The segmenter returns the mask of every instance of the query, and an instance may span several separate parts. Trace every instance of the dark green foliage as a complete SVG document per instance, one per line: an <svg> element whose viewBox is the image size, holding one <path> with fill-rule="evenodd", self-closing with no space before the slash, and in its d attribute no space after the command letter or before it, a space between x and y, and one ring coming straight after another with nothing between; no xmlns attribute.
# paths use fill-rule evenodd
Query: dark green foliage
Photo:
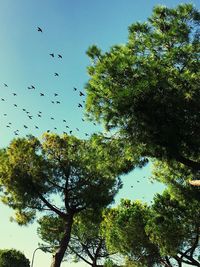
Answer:
<svg viewBox="0 0 200 267"><path fill-rule="evenodd" d="M155 157L160 159L164 158L168 160L174 159L188 166L194 170L199 170L200 138L199 132L200 128L200 55L200 13L190 4L182 4L173 9L162 6L155 7L152 16L144 23L135 23L129 27L128 42L123 45L113 46L109 52L99 54L95 58L96 52L89 53L94 63L87 69L91 77L86 87L87 93L87 111L90 118L104 123L108 129L116 129L124 140L129 140L134 147L142 146L141 156Z"/></svg>
<svg viewBox="0 0 200 267"><path fill-rule="evenodd" d="M19 251L18 251L14 249L2 249L4 250L0 250L0 267L30 267L30 263L28 259L24 256L24 254Z"/></svg>

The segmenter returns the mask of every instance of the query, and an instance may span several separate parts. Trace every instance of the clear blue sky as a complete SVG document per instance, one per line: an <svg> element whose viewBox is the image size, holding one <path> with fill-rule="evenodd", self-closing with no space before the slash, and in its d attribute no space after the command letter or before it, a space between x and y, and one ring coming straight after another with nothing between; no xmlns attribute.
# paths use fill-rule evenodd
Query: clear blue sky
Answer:
<svg viewBox="0 0 200 267"><path fill-rule="evenodd" d="M173 7L180 3L192 3L200 9L200 0L187 1L169 0L73 0L0 0L0 130L1 136L0 147L7 146L14 136L14 131L18 130L19 136L24 136L29 133L39 136L48 129L60 133L71 130L79 137L84 138L86 133L91 133L101 128L88 122L82 121L84 108L78 108L78 102L84 106L83 101L85 97L78 96L80 90L85 93L83 88L88 78L86 68L89 62L85 52L90 45L96 44L105 51L112 45L127 42L127 29L130 24L137 21L144 21L151 13L153 7L157 4L163 4ZM0 225L0 248L9 248L13 247L24 251L25 255L31 259L32 253L39 241L36 234L37 224L22 228L8 221L12 211L0 204L0 212L1 216ZM150 166L143 170L136 170L128 176L123 177L124 187L116 198L117 202L121 197L133 199L138 198L150 201L155 191L160 191L163 187L157 184L150 184L145 177L150 176ZM41 267L50 266L50 256L38 251L36 257L34 266ZM43 33L37 32L37 25L43 29ZM26 88L32 85L37 89L31 90ZM74 266L67 263L63 263L62 267L69 266ZM55 53L55 58L50 57L50 53ZM58 54L63 55L62 59L58 59ZM59 73L59 77L54 76L55 72ZM77 87L77 91L73 91L73 87ZM82 263L75 266L85 266ZM6 88L3 83L8 84ZM28 126L26 130L23 125ZM45 96L40 96L41 92ZM31 120L28 116L33 116ZM140 178L141 182L137 183Z"/></svg>

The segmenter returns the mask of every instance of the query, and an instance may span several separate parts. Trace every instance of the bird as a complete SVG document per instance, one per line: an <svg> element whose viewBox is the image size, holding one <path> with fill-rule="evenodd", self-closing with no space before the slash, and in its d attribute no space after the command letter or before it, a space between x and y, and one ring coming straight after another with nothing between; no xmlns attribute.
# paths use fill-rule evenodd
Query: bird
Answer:
<svg viewBox="0 0 200 267"><path fill-rule="evenodd" d="M2 115L7 116L7 114L5 113Z"/></svg>
<svg viewBox="0 0 200 267"><path fill-rule="evenodd" d="M79 94L81 96L85 96L85 94L80 91Z"/></svg>
<svg viewBox="0 0 200 267"><path fill-rule="evenodd" d="M39 127L37 126L34 127L37 129L39 129Z"/></svg>
<svg viewBox="0 0 200 267"><path fill-rule="evenodd" d="M23 108L22 110L25 111L27 110Z"/></svg>
<svg viewBox="0 0 200 267"><path fill-rule="evenodd" d="M8 86L5 82L4 85L5 87L9 87Z"/></svg>
<svg viewBox="0 0 200 267"><path fill-rule="evenodd" d="M62 58L62 55L58 54L58 58Z"/></svg>
<svg viewBox="0 0 200 267"><path fill-rule="evenodd" d="M54 53L50 53L49 55L53 57L54 57Z"/></svg>
<svg viewBox="0 0 200 267"><path fill-rule="evenodd" d="M49 131L51 130L47 130L47 133L51 132Z"/></svg>
<svg viewBox="0 0 200 267"><path fill-rule="evenodd" d="M66 122L65 118L63 121L64 122Z"/></svg>
<svg viewBox="0 0 200 267"><path fill-rule="evenodd" d="M60 101L56 101L57 104L60 104Z"/></svg>
<svg viewBox="0 0 200 267"><path fill-rule="evenodd" d="M0 99L3 101L5 101L5 99L3 98Z"/></svg>
<svg viewBox="0 0 200 267"><path fill-rule="evenodd" d="M28 115L29 119L32 119L32 116L29 115L29 117Z"/></svg>
<svg viewBox="0 0 200 267"><path fill-rule="evenodd" d="M43 112L39 111L37 112L41 114Z"/></svg>
<svg viewBox="0 0 200 267"><path fill-rule="evenodd" d="M71 134L72 134L72 131L68 132Z"/></svg>
<svg viewBox="0 0 200 267"><path fill-rule="evenodd" d="M77 91L77 88L76 87L72 88L75 90L73 91Z"/></svg>
<svg viewBox="0 0 200 267"><path fill-rule="evenodd" d="M6 125L7 128L10 128L10 125Z"/></svg>
<svg viewBox="0 0 200 267"><path fill-rule="evenodd" d="M41 114L37 114L38 117L41 117Z"/></svg>
<svg viewBox="0 0 200 267"><path fill-rule="evenodd" d="M17 94L15 93L13 93L13 96L17 96Z"/></svg>
<svg viewBox="0 0 200 267"><path fill-rule="evenodd" d="M43 30L39 27L37 27L38 32L43 32Z"/></svg>
<svg viewBox="0 0 200 267"><path fill-rule="evenodd" d="M51 116L51 120L54 120L53 116L52 118Z"/></svg>
<svg viewBox="0 0 200 267"><path fill-rule="evenodd" d="M27 88L30 90L31 88L32 90L32 88L28 86Z"/></svg>
<svg viewBox="0 0 200 267"><path fill-rule="evenodd" d="M42 93L40 93L40 96L44 96L44 94Z"/></svg>
<svg viewBox="0 0 200 267"><path fill-rule="evenodd" d="M85 121L82 117L82 121L84 122Z"/></svg>
<svg viewBox="0 0 200 267"><path fill-rule="evenodd" d="M87 133L85 133L85 136L89 136L89 134Z"/></svg>
<svg viewBox="0 0 200 267"><path fill-rule="evenodd" d="M34 89L35 89L35 86L31 85L31 88Z"/></svg>
<svg viewBox="0 0 200 267"><path fill-rule="evenodd" d="M59 95L56 93L54 93L55 98L57 96Z"/></svg>
<svg viewBox="0 0 200 267"><path fill-rule="evenodd" d="M17 107L17 104L14 104L15 107Z"/></svg>
<svg viewBox="0 0 200 267"><path fill-rule="evenodd" d="M26 130L28 128L25 124L24 127Z"/></svg>
<svg viewBox="0 0 200 267"><path fill-rule="evenodd" d="M59 74L58 73L54 73L55 76L59 76Z"/></svg>
<svg viewBox="0 0 200 267"><path fill-rule="evenodd" d="M66 128L69 128L69 126L66 126Z"/></svg>
<svg viewBox="0 0 200 267"><path fill-rule="evenodd" d="M54 100L53 102L52 100L51 103L55 104Z"/></svg>
<svg viewBox="0 0 200 267"><path fill-rule="evenodd" d="M78 107L83 107L82 104L81 105L79 102Z"/></svg>
<svg viewBox="0 0 200 267"><path fill-rule="evenodd" d="M130 187L133 188L133 186Z"/></svg>
<svg viewBox="0 0 200 267"><path fill-rule="evenodd" d="M76 128L77 131L79 131L79 128Z"/></svg>
<svg viewBox="0 0 200 267"><path fill-rule="evenodd" d="M54 130L57 130L56 126L55 128L54 126Z"/></svg>
<svg viewBox="0 0 200 267"><path fill-rule="evenodd" d="M96 126L96 123L92 122L94 123L92 124Z"/></svg>
<svg viewBox="0 0 200 267"><path fill-rule="evenodd" d="M141 182L137 180L137 183Z"/></svg>

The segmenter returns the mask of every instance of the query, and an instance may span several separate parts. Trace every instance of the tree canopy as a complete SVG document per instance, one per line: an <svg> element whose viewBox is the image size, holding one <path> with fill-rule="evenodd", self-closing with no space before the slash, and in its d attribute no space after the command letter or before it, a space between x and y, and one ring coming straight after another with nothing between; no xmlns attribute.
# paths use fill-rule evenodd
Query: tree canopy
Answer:
<svg viewBox="0 0 200 267"><path fill-rule="evenodd" d="M30 267L30 263L29 261L22 252L19 251L14 249L3 249L1 250L0 251L0 267Z"/></svg>
<svg viewBox="0 0 200 267"><path fill-rule="evenodd" d="M160 159L175 160L184 164L195 171L200 169L199 157L200 147L199 131L200 127L200 86L200 16L200 12L190 4L183 4L173 8L168 8L164 6L156 6L151 17L145 23L134 23L129 28L129 34L127 43L111 47L110 51L104 53L96 46L90 47L87 52L93 63L87 68L90 78L86 86L87 94L86 108L89 117L105 124L107 129L114 129L119 132L122 138L131 142L133 147L142 149L141 157L155 157Z"/></svg>
<svg viewBox="0 0 200 267"><path fill-rule="evenodd" d="M2 189L1 196L1 200L6 204L13 208L16 212L15 220L20 224L25 224L34 220L37 211L42 212L45 216L48 212L51 216L58 216L63 222L65 230L60 241L58 249L56 251L52 266L55 267L59 266L65 253L70 239L71 231L75 214L88 209L98 211L112 202L115 194L121 186L121 182L118 178L117 172L127 172L127 164L130 161L120 157L123 150L114 150L115 144L112 150L116 152L111 159L108 154L113 145L108 146L103 150L95 145L100 141L95 137L88 141L79 139L73 136L64 135L46 134L41 141L33 136L26 138L22 138L14 139L8 147L0 151L0 184Z"/></svg>

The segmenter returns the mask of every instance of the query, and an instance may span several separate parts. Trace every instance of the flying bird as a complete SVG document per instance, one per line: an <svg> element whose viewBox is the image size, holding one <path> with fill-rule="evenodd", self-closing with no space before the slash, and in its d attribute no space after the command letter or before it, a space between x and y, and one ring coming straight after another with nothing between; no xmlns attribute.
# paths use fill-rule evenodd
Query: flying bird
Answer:
<svg viewBox="0 0 200 267"><path fill-rule="evenodd" d="M82 104L81 105L79 102L78 107L83 107Z"/></svg>
<svg viewBox="0 0 200 267"><path fill-rule="evenodd" d="M54 100L53 102L52 100L51 103L55 104Z"/></svg>
<svg viewBox="0 0 200 267"><path fill-rule="evenodd" d="M80 91L79 94L81 96L85 96L85 94Z"/></svg>
<svg viewBox="0 0 200 267"><path fill-rule="evenodd" d="M77 88L76 87L72 88L75 90L73 91L77 91Z"/></svg>
<svg viewBox="0 0 200 267"><path fill-rule="evenodd" d="M5 82L4 85L5 87L9 87L8 86Z"/></svg>
<svg viewBox="0 0 200 267"><path fill-rule="evenodd" d="M56 93L54 93L55 98L57 96L59 95Z"/></svg>
<svg viewBox="0 0 200 267"><path fill-rule="evenodd" d="M17 104L14 104L15 107L17 107Z"/></svg>
<svg viewBox="0 0 200 267"><path fill-rule="evenodd" d="M37 114L38 117L41 117L41 114Z"/></svg>
<svg viewBox="0 0 200 267"><path fill-rule="evenodd" d="M59 74L58 73L54 73L54 76L59 76Z"/></svg>
<svg viewBox="0 0 200 267"><path fill-rule="evenodd" d="M60 104L60 101L56 101L57 104Z"/></svg>
<svg viewBox="0 0 200 267"><path fill-rule="evenodd" d="M58 58L62 58L62 55L58 54Z"/></svg>
<svg viewBox="0 0 200 267"><path fill-rule="evenodd" d="M37 27L38 32L43 32L43 30L39 27Z"/></svg>
<svg viewBox="0 0 200 267"><path fill-rule="evenodd" d="M63 121L64 122L66 122L65 118Z"/></svg>
<svg viewBox="0 0 200 267"><path fill-rule="evenodd" d="M44 94L42 93L40 93L40 96L44 96Z"/></svg>
<svg viewBox="0 0 200 267"><path fill-rule="evenodd" d="M39 129L39 127L37 126L34 127L37 129Z"/></svg>
<svg viewBox="0 0 200 267"><path fill-rule="evenodd" d="M53 57L54 57L54 53L50 53L49 55Z"/></svg>
<svg viewBox="0 0 200 267"><path fill-rule="evenodd" d="M51 116L51 120L54 120L53 116L52 118Z"/></svg>
<svg viewBox="0 0 200 267"><path fill-rule="evenodd" d="M13 93L13 96L17 96L17 94L15 93Z"/></svg>
<svg viewBox="0 0 200 267"><path fill-rule="evenodd" d="M28 128L25 124L24 127L26 130Z"/></svg>
<svg viewBox="0 0 200 267"><path fill-rule="evenodd" d="M71 134L72 134L72 131L68 132Z"/></svg>
<svg viewBox="0 0 200 267"><path fill-rule="evenodd" d="M5 101L5 99L3 98L0 99L3 101Z"/></svg>

